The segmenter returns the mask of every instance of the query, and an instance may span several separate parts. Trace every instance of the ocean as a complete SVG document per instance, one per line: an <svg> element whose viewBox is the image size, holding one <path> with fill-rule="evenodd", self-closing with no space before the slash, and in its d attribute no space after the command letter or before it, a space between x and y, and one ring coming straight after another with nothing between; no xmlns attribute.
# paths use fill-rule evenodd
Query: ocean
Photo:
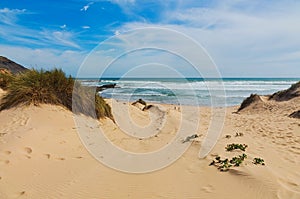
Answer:
<svg viewBox="0 0 300 199"><path fill-rule="evenodd" d="M244 99L252 94L269 95L281 90L287 89L293 84L300 80L300 78L232 78L216 79L212 78L208 79L195 78L179 79L170 79L172 78L161 79L157 78L153 79L144 79L126 78L128 79L107 78L100 81L93 79L81 79L82 83L89 86L100 86L108 84L116 84L116 87L111 89L106 89L98 94L105 98L112 98L123 101L134 101L138 99L142 99L149 102L186 105L205 106L212 106L219 107L239 105Z"/></svg>

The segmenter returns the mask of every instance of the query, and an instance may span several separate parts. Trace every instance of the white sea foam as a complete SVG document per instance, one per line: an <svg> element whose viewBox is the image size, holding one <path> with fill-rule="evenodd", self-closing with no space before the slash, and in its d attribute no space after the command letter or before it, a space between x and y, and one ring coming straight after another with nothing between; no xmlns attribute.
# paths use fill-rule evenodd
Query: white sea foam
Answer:
<svg viewBox="0 0 300 199"><path fill-rule="evenodd" d="M206 81L194 79L190 80L178 79L155 79L148 80L134 79L130 80L124 79L118 80L102 80L101 82L97 81L83 81L83 84L89 86L100 86L106 84L117 83L118 88L104 90L101 94L103 97L114 98L121 100L135 100L141 98L150 101L165 103L178 103L178 101L185 104L192 105L199 105L210 106L212 99L218 100L223 104L216 104L220 106L228 106L240 104L242 100L251 94L256 93L262 95L268 95L278 91L286 89L299 80L293 79L226 79L223 81L210 80ZM222 98L226 98L226 105L222 102ZM223 88L225 92L224 96Z"/></svg>

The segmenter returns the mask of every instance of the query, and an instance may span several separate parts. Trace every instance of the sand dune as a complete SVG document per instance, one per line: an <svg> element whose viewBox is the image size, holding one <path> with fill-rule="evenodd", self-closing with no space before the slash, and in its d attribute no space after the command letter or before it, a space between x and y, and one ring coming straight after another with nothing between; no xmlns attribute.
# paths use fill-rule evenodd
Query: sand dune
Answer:
<svg viewBox="0 0 300 199"><path fill-rule="evenodd" d="M4 92L0 87L0 104L1 102L2 97L5 93L5 90Z"/></svg>
<svg viewBox="0 0 300 199"><path fill-rule="evenodd" d="M0 112L0 198L169 198L294 198L300 198L300 120L288 117L290 113L299 109L299 98L286 102L267 101L263 108L249 109L236 114L238 107L228 108L225 122L221 137L209 155L204 159L198 159L199 149L209 127L211 116L211 110L205 107L201 108L185 109L192 113L196 110L200 119L198 128L194 131L190 130L186 135L198 134L199 136L176 162L167 167L157 171L143 174L133 174L117 171L105 166L94 158L83 145L76 131L84 126L89 128L92 135L97 127L102 129L106 137L119 147L132 152L139 153L155 151L163 147L175 137L181 123L191 124L188 117L181 121L182 108L171 105L156 104L153 109L143 111L137 107L126 103L110 100L115 118L116 124L108 119L101 120L96 127L89 126L92 119L87 117L81 125L75 123L71 112L61 107L48 105L21 107ZM208 166L215 156L232 157L240 152L225 152L224 147L230 143L244 143L249 146L246 152L248 157L242 166L233 168L226 172L220 172L214 167ZM265 166L251 164L254 157L261 157L267 162ZM137 134L143 129L143 136L148 138L135 138L123 131L129 131ZM244 136L234 136L240 132ZM130 118L123 117L128 114Z"/></svg>

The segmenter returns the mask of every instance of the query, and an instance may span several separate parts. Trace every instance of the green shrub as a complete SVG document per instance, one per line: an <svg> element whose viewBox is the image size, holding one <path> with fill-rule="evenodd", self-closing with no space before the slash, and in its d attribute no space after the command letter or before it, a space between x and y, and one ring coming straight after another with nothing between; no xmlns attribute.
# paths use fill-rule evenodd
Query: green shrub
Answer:
<svg viewBox="0 0 300 199"><path fill-rule="evenodd" d="M245 144L236 144L232 143L234 144L229 144L224 148L228 151L232 151L238 149L243 150L241 151L245 151L245 150L248 146Z"/></svg>
<svg viewBox="0 0 300 199"><path fill-rule="evenodd" d="M260 158L254 158L253 160L253 164L258 165L256 164L265 165L264 160Z"/></svg>
<svg viewBox="0 0 300 199"><path fill-rule="evenodd" d="M227 171L232 167L239 167L244 161L247 157L248 156L244 153L241 155L233 157L230 161L228 158L222 160L220 156L218 156L208 165L211 166L215 166L219 169L217 170L223 171L221 172ZM236 149L239 149L243 151L248 147L246 144L229 144L224 148L228 151L232 151ZM264 160L260 158L254 158L253 160L253 164L258 165L256 164L265 165Z"/></svg>
<svg viewBox="0 0 300 199"><path fill-rule="evenodd" d="M220 171L225 172L223 171L228 171L231 166L232 166L227 158L223 160L222 160L220 156L217 156L210 164L211 167L213 165L216 166Z"/></svg>
<svg viewBox="0 0 300 199"><path fill-rule="evenodd" d="M16 74L18 75L12 77L7 85L7 92L2 100L2 104L0 106L0 110L7 109L21 105L28 105L32 104L36 105L43 104L47 104L62 105L76 113L82 113L95 118L108 117L113 119L110 108L101 97L96 94L93 90L82 86L79 83L74 87L75 80L71 77L67 77L63 71L59 69L54 69L50 71L39 70L30 70L24 73ZM73 109L72 100L76 103L74 111ZM75 88L75 93L73 96L73 88Z"/></svg>
<svg viewBox="0 0 300 199"><path fill-rule="evenodd" d="M232 167L239 167L247 157L247 155L245 154L244 154L234 157L230 160L227 158L223 160L222 160L220 156L217 156L210 164L210 166L214 165L215 166L222 172L227 171Z"/></svg>
<svg viewBox="0 0 300 199"><path fill-rule="evenodd" d="M247 157L247 155L243 153L243 154L236 157L233 157L230 161L230 162L232 165L237 167L241 165L239 164L243 164L242 163Z"/></svg>

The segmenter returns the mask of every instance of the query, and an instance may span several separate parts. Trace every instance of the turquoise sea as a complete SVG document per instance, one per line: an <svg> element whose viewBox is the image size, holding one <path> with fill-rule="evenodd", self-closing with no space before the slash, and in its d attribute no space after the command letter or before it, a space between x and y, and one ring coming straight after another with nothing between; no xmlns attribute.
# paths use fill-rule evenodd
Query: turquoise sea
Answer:
<svg viewBox="0 0 300 199"><path fill-rule="evenodd" d="M269 95L281 90L289 88L294 83L300 81L300 78L231 78L217 79L211 78L207 79L195 78L180 79L164 78L148 78L144 79L140 78L128 78L124 79L112 78L108 78L99 80L91 79L81 79L83 84L90 86L99 86L107 84L117 84L116 88L105 90L99 93L99 94L105 98L112 98L124 101L134 101L140 98L148 102L153 102L173 104L208 106L216 106L220 107L238 105L247 97L251 94L254 93L262 95Z"/></svg>

